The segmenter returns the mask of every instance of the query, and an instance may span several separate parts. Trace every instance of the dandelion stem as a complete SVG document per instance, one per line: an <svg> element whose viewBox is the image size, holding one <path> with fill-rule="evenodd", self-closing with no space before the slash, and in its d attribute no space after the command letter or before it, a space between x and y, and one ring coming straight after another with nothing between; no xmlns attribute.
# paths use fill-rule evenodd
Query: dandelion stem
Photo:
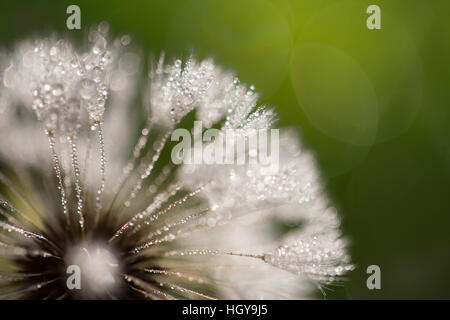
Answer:
<svg viewBox="0 0 450 320"><path fill-rule="evenodd" d="M71 223L70 222L69 212L68 210L67 201L62 174L61 165L55 147L56 142L55 139L54 134L52 130L47 130L46 133L48 137L49 141L49 145L51 150L53 163L54 164L54 168L58 182L58 188L60 192L61 199L61 203L63 208L63 213L66 219L66 227L69 228Z"/></svg>
<svg viewBox="0 0 450 320"><path fill-rule="evenodd" d="M128 198L124 203L125 208L131 206L131 201L135 198L142 187L143 181L149 177L153 171L154 167L160 156L162 151L165 146L167 141L174 129L174 125L173 124L162 138L159 143L159 145L151 161L147 166L144 172L140 177L137 182L134 186Z"/></svg>
<svg viewBox="0 0 450 320"><path fill-rule="evenodd" d="M77 206L77 210L78 220L81 230L83 237L85 236L85 221L84 216L82 211L83 207L82 188L80 178L80 170L78 160L77 149L77 145L75 140L75 136L71 135L68 138L71 145L72 154L71 152L72 164L73 168L75 177L75 184L77 200L78 201Z"/></svg>
<svg viewBox="0 0 450 320"><path fill-rule="evenodd" d="M101 199L104 191L105 185L105 172L106 162L105 149L103 132L101 122L99 121L98 123L97 121L99 138L100 158L100 171L101 179L100 186L97 192L96 199L96 219L98 222L98 217L101 209L102 209Z"/></svg>
<svg viewBox="0 0 450 320"><path fill-rule="evenodd" d="M128 179L131 173L134 171L137 159L141 156L142 151L147 144L149 137L150 130L153 127L154 121L152 117L148 121L146 127L141 131L141 135L138 140L138 141L134 147L133 153L126 166L122 169L122 174L113 190L114 194L117 194L123 187L125 183Z"/></svg>
<svg viewBox="0 0 450 320"><path fill-rule="evenodd" d="M181 189L181 183L177 183L172 185L164 192L159 193L155 200L153 201L151 205L147 207L144 211L137 214L130 219L119 228L114 235L109 241L113 241L120 236L130 227L137 221L142 219L153 213L154 211L158 209L172 197L178 193Z"/></svg>

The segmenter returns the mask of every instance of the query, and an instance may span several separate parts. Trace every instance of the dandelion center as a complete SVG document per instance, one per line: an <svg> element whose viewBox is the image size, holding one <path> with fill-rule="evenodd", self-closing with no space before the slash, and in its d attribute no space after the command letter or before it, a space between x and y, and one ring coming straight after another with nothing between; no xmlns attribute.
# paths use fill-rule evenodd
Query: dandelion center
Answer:
<svg viewBox="0 0 450 320"><path fill-rule="evenodd" d="M71 248L68 252L67 264L78 267L80 272L80 275L74 274L80 277L80 289L83 294L87 296L94 295L100 295L116 291L120 283L120 268L119 261L111 249L101 244L91 244L87 246L82 245Z"/></svg>

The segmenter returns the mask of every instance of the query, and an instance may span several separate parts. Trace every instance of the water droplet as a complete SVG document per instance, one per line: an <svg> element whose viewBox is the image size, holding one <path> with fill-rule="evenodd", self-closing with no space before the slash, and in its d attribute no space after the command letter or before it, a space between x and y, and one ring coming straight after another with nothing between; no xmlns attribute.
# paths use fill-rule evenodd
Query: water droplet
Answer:
<svg viewBox="0 0 450 320"><path fill-rule="evenodd" d="M103 79L104 73L103 69L98 66L97 66L93 68L92 73L94 82L99 83Z"/></svg>
<svg viewBox="0 0 450 320"><path fill-rule="evenodd" d="M49 52L51 57L55 57L57 56L59 51L57 47L52 47Z"/></svg>
<svg viewBox="0 0 450 320"><path fill-rule="evenodd" d="M121 44L125 46L129 45L131 43L131 39L130 35L123 35L120 40Z"/></svg>
<svg viewBox="0 0 450 320"><path fill-rule="evenodd" d="M94 81L86 78L80 81L80 94L81 98L85 100L89 100L93 98L96 94L96 86Z"/></svg>
<svg viewBox="0 0 450 320"><path fill-rule="evenodd" d="M3 80L5 87L9 88L13 88L15 86L16 82L17 75L14 67L12 66L14 65L11 65L4 71Z"/></svg>
<svg viewBox="0 0 450 320"><path fill-rule="evenodd" d="M97 34L95 38L93 48L92 46L92 51L95 55L99 55L105 52L106 51L107 43L106 39L101 35L99 34Z"/></svg>
<svg viewBox="0 0 450 320"><path fill-rule="evenodd" d="M58 83L53 86L53 88L52 92L53 96L57 97L61 96L64 92L64 87L60 84Z"/></svg>
<svg viewBox="0 0 450 320"><path fill-rule="evenodd" d="M109 26L108 22L104 21L102 21L98 26L97 30L102 34L105 35L107 34L109 30Z"/></svg>

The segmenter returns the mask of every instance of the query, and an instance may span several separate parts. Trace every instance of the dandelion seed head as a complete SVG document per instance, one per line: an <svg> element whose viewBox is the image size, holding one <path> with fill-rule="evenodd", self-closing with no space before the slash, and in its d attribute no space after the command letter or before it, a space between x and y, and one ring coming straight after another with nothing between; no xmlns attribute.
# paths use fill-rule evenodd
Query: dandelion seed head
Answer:
<svg viewBox="0 0 450 320"><path fill-rule="evenodd" d="M4 72L3 81L4 86L9 89L13 96L36 113L37 118L42 121L48 130L60 130L66 134L76 134L82 124L81 118L85 112L92 123L102 121L108 96L110 76L113 66L117 63L116 58L119 54L120 48L109 45L106 34L93 30L89 36L90 41L86 52L76 52L68 40L52 38L41 39L33 41L26 41L20 44L11 55L11 62Z"/></svg>
<svg viewBox="0 0 450 320"><path fill-rule="evenodd" d="M344 241L335 234L330 233L325 235L312 235L306 240L300 239L291 244L282 246L265 255L264 259L268 263L299 275L300 276L307 276L327 284L330 283L354 268L349 262L349 257L344 249L345 245Z"/></svg>
<svg viewBox="0 0 450 320"><path fill-rule="evenodd" d="M53 37L21 42L9 52L0 55L1 78L0 95L0 215L6 219L0 223L0 256L7 257L15 268L1 271L15 274L15 278L26 279L19 285L8 276L7 285L0 288L0 297L62 299L91 298L182 299L308 297L314 285L333 283L353 268L347 250L348 243L341 234L339 216L327 195L313 155L299 141L299 134L290 130L281 131L279 137L279 168L275 172L268 163L188 164L175 165L165 159L172 132L191 114L207 127L216 126L222 136L230 133L234 139L245 141L250 160L276 147L272 144L247 146L259 131L270 131L278 123L275 108L260 105L254 86L241 83L235 74L214 63L213 59L197 60L193 55L184 61L176 59L169 63L163 54L149 72L149 83L144 93L138 90L143 68L140 51L131 48L129 34L111 39L108 24L102 23L91 28L85 50L77 50L70 41ZM148 118L145 127L136 128L129 115L136 111L130 103L138 97L144 97ZM73 264L81 268L83 292L77 294L66 287L66 268ZM276 221L293 222L300 227L279 235L274 226ZM134 132L142 133L134 142Z"/></svg>
<svg viewBox="0 0 450 320"><path fill-rule="evenodd" d="M213 80L215 75L214 73L215 69L212 60L205 60L201 62L197 62L194 58L190 58L183 64L180 59L175 60L173 64L162 67L164 60L164 55L162 55L158 64L156 70L150 72L151 85L149 90L150 94L150 103L156 115L167 121L168 115L170 121L177 122L188 113L194 109L205 95Z"/></svg>

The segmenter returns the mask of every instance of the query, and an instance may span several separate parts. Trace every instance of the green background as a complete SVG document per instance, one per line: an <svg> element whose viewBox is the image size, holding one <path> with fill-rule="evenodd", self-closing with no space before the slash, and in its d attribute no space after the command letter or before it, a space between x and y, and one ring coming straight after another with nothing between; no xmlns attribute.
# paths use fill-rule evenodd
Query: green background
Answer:
<svg viewBox="0 0 450 320"><path fill-rule="evenodd" d="M81 37L91 24L107 20L115 33L129 32L148 54L158 55L163 49L169 57L184 56L191 51L201 57L212 56L221 64L236 71L242 81L253 84L262 95L262 103L278 106L281 126L300 126L305 143L315 152L328 184L328 189L341 213L344 232L352 240L351 253L357 267L343 287L333 287L326 298L375 299L450 298L450 1L388 0L384 1L344 0L214 0L192 1L187 0L147 1L16 1L1 1L0 8L0 46L7 48L18 39L55 30L69 32ZM82 31L66 31L66 8L70 3L81 6ZM381 267L381 290L368 290L366 286L366 267L373 264ZM368 30L366 9L372 3L381 7L381 30Z"/></svg>

